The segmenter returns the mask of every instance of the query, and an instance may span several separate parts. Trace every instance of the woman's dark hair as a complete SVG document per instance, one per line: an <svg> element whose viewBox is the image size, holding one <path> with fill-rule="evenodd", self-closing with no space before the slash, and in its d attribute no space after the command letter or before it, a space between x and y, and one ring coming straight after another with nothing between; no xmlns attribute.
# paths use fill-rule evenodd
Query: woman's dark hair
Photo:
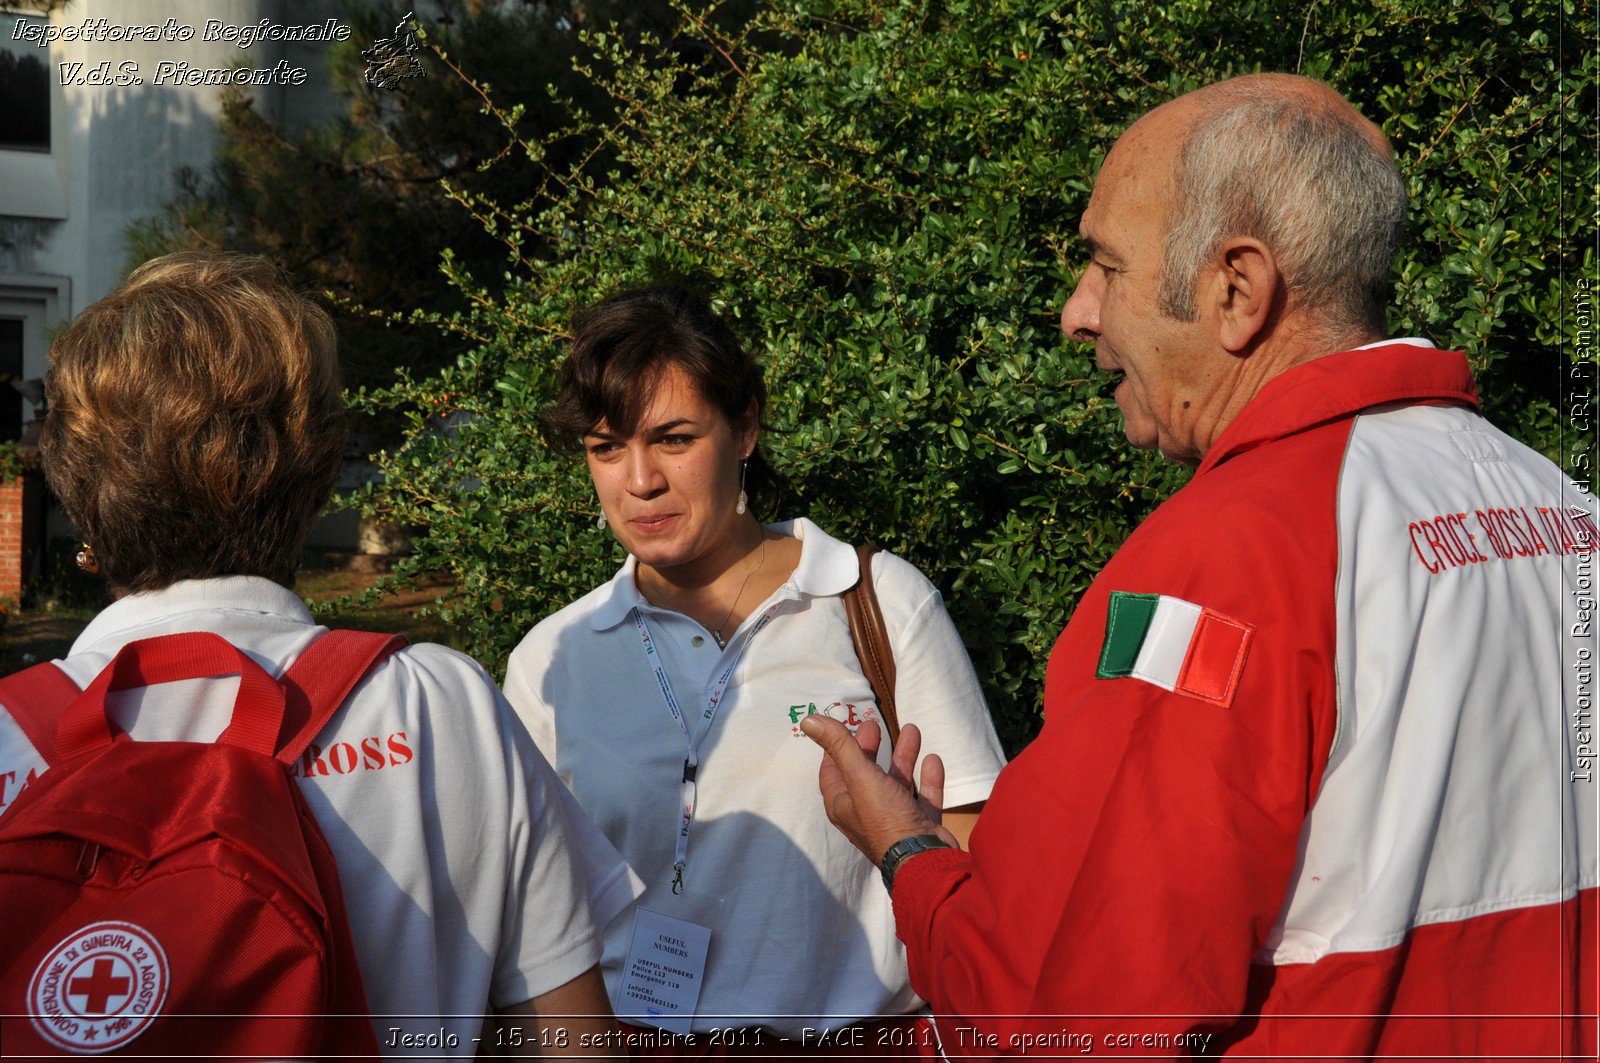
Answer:
<svg viewBox="0 0 1600 1063"><path fill-rule="evenodd" d="M758 420L764 415L767 397L762 369L704 297L681 285L662 285L613 293L575 321L572 343L562 369L557 399L541 416L548 436L556 446L571 447L603 420L614 433L632 435L668 367L677 366L732 424L737 424L755 400ZM777 478L758 450L749 459L747 488L753 496Z"/></svg>

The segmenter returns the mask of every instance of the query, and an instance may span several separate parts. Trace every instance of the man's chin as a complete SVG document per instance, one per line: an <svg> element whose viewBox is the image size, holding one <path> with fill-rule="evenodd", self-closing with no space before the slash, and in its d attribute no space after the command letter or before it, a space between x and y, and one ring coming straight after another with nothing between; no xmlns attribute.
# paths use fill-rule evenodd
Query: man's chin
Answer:
<svg viewBox="0 0 1600 1063"><path fill-rule="evenodd" d="M1139 450L1153 450L1158 448L1159 442L1158 435L1154 431L1136 428L1125 421L1125 435L1130 445Z"/></svg>
<svg viewBox="0 0 1600 1063"><path fill-rule="evenodd" d="M1157 432L1153 430L1144 431L1125 424L1125 435L1130 445L1137 449L1147 451L1156 450L1166 460L1193 468L1198 466L1203 455L1196 454L1189 449L1180 449L1170 440L1164 445Z"/></svg>

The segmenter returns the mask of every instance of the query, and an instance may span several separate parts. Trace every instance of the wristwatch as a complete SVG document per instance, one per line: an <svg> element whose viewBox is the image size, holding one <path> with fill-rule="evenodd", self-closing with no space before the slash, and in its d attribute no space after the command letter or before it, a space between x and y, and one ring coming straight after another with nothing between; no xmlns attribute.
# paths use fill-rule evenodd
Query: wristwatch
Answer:
<svg viewBox="0 0 1600 1063"><path fill-rule="evenodd" d="M926 834L905 838L893 844L886 852L880 864L882 877L886 889L892 893L893 878L900 865L912 855L931 850L953 848L946 842L935 835Z"/></svg>

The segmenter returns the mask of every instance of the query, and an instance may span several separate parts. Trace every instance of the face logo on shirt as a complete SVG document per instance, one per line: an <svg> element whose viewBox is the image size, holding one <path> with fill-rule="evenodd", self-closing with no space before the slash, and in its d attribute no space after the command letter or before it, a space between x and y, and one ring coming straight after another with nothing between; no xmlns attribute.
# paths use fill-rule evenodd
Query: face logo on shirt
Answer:
<svg viewBox="0 0 1600 1063"><path fill-rule="evenodd" d="M877 708L871 705L861 705L840 701L835 701L820 709L814 702L790 705L787 710L792 736L803 736L799 725L800 721L807 716L821 714L844 723L853 735L861 724L869 720L878 721L880 717Z"/></svg>

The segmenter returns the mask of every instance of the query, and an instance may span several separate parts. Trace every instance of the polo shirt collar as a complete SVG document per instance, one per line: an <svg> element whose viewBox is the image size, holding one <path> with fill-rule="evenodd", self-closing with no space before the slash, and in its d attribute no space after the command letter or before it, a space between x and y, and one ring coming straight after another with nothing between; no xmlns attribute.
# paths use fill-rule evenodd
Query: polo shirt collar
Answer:
<svg viewBox="0 0 1600 1063"><path fill-rule="evenodd" d="M316 623L303 600L291 590L263 577L251 576L227 576L200 580L183 580L162 589L126 595L102 610L88 625L73 644L70 654L74 655L91 650L98 644L110 640L128 641L128 636L137 629L173 619L182 613L221 610L276 616L286 620L310 625Z"/></svg>
<svg viewBox="0 0 1600 1063"><path fill-rule="evenodd" d="M637 560L631 553L623 565L604 589L599 603L590 618L590 627L596 631L612 628L621 623L636 606L648 608L648 604L638 589L635 579Z"/></svg>
<svg viewBox="0 0 1600 1063"><path fill-rule="evenodd" d="M789 598L826 597L841 594L857 581L859 574L858 558L853 547L830 536L807 518L766 525L769 529L795 537L802 543L801 558L793 574L777 593L778 599ZM611 581L602 590L601 599L590 618L590 627L598 632L620 625L635 607L652 608L639 591L635 579L637 559L630 555Z"/></svg>
<svg viewBox="0 0 1600 1063"><path fill-rule="evenodd" d="M858 581L860 572L858 557L852 546L832 537L806 518L798 518L793 521L772 525L774 529L794 536L803 543L801 559L789 582L800 597L826 597L841 594Z"/></svg>

